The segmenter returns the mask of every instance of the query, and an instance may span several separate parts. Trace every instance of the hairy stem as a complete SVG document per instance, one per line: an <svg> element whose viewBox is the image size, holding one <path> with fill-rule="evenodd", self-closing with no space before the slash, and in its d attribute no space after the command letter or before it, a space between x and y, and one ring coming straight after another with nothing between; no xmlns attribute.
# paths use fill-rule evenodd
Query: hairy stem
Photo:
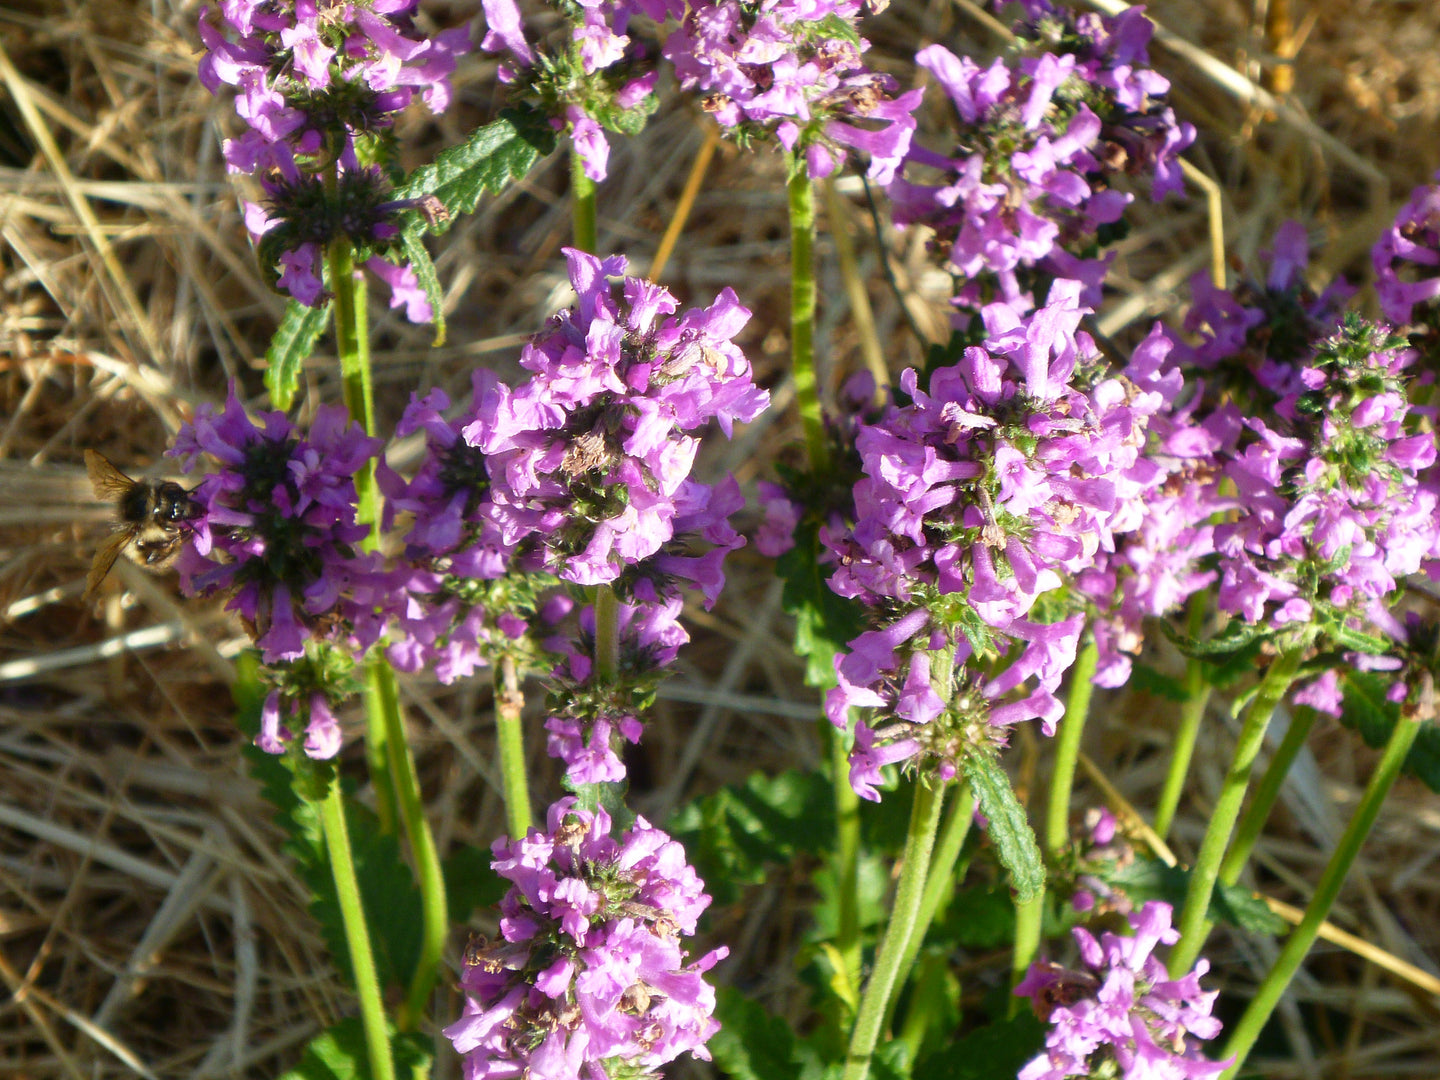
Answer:
<svg viewBox="0 0 1440 1080"><path fill-rule="evenodd" d="M1092 682L1098 663L1098 648L1093 636L1088 636L1070 672L1071 681L1066 710L1056 735L1056 748L1048 802L1044 846L1046 855L1053 859L1062 853L1069 839L1069 812L1075 772L1094 687Z"/></svg>
<svg viewBox="0 0 1440 1080"><path fill-rule="evenodd" d="M341 370L343 401L349 413L371 435L376 434L367 317L367 291L363 279L356 281L353 246L347 237L335 237L327 247L327 263L334 302L332 309L336 344ZM366 685L366 765L374 791L381 832L393 835L398 819L396 783L391 771L383 713ZM354 478L357 497L357 521L370 527L370 534L361 542L364 550L374 550L379 544L380 517L377 504L378 492L375 483L375 464L372 458L364 464Z"/></svg>
<svg viewBox="0 0 1440 1080"><path fill-rule="evenodd" d="M1284 784L1290 768L1312 729L1318 715L1312 708L1300 708L1295 710L1281 743L1257 786L1256 791L1237 828L1235 838L1221 863L1218 880L1227 885L1235 884L1244 868Z"/></svg>
<svg viewBox="0 0 1440 1080"><path fill-rule="evenodd" d="M1170 955L1169 969L1173 979L1191 971L1209 933L1208 909L1225 851L1229 844L1248 785L1251 769L1274 711L1291 685L1303 657L1304 649L1296 647L1284 651L1272 661L1247 710L1232 762L1228 770L1194 865L1178 925L1180 938Z"/></svg>
<svg viewBox="0 0 1440 1080"><path fill-rule="evenodd" d="M873 972L862 994L841 1080L865 1080L888 1012L890 999L903 974L902 967L920 910L943 799L943 788L933 790L922 781L916 784L915 797L904 853L904 860L891 916L877 955Z"/></svg>
<svg viewBox="0 0 1440 1080"><path fill-rule="evenodd" d="M851 985L859 984L861 965L861 949L859 925L858 875L860 836L859 797L850 784L846 733L835 729L827 720L822 720L830 746L833 790L837 820L836 849L834 863L834 871L837 888L837 933L835 945L846 968L846 976Z"/></svg>
<svg viewBox="0 0 1440 1080"><path fill-rule="evenodd" d="M422 931L420 951L405 1001L398 1012L397 1025L402 1031L414 1030L428 1012L429 999L436 982L448 928L448 903L439 856L420 792L414 761L407 741L394 670L384 658L377 656L368 661L366 675L382 708L392 774L396 780L401 816L419 877L422 906Z"/></svg>
<svg viewBox="0 0 1440 1080"><path fill-rule="evenodd" d="M1401 717L1397 722L1381 759L1352 818L1329 861L1300 923L1289 935L1274 966L1259 987L1243 1015L1231 1033L1223 1055L1236 1059L1222 1076L1226 1080L1237 1076L1254 1044L1315 940L1335 901L1348 873L1375 821L1383 802L1398 776L1420 728L1419 723Z"/></svg>
<svg viewBox="0 0 1440 1080"><path fill-rule="evenodd" d="M813 341L816 301L813 250L815 231L815 209L813 185L802 163L788 183L788 199L791 236L791 333L792 375L809 461L813 472L823 472L829 467L829 452L819 400Z"/></svg>
<svg viewBox="0 0 1440 1080"><path fill-rule="evenodd" d="M332 781L319 809L330 863L341 911L343 925L355 980L371 1076L376 1080L394 1080L395 1075L388 1030L369 933L361 901L350 844L338 776Z"/></svg>
<svg viewBox="0 0 1440 1080"><path fill-rule="evenodd" d="M501 661L495 678L495 711L508 831L512 840L524 837L532 826L533 820L526 768L522 719L524 699L514 658L507 655Z"/></svg>
<svg viewBox="0 0 1440 1080"><path fill-rule="evenodd" d="M1203 662L1196 657L1187 658L1184 680L1185 698L1180 711L1180 720L1172 747L1171 756L1154 819L1154 831L1163 839L1167 836L1175 815L1188 773L1200 726L1209 703L1211 687L1206 677ZM1203 592L1192 595L1187 605L1187 632L1192 639L1199 636L1208 613L1207 597Z"/></svg>
<svg viewBox="0 0 1440 1080"><path fill-rule="evenodd" d="M598 241L598 224L595 182L585 174L583 160L571 145L571 195L574 245L578 250L597 255Z"/></svg>
<svg viewBox="0 0 1440 1080"><path fill-rule="evenodd" d="M930 871L926 880L918 914L901 969L906 971L910 969L942 904L952 893L957 883L955 879L956 866L974 817L975 800L968 783L962 783L955 791L933 852Z"/></svg>

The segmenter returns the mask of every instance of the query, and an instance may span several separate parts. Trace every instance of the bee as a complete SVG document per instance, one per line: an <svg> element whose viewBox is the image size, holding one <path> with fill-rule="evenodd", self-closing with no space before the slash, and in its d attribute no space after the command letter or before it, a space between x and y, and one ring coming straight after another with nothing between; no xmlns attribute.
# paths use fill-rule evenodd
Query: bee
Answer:
<svg viewBox="0 0 1440 1080"><path fill-rule="evenodd" d="M205 512L184 486L170 481L136 480L124 474L99 452L86 449L85 456L88 474L96 499L115 503L120 523L97 551L86 579L85 601L93 596L121 553L127 551L134 560L151 569L163 569L176 558L193 522Z"/></svg>

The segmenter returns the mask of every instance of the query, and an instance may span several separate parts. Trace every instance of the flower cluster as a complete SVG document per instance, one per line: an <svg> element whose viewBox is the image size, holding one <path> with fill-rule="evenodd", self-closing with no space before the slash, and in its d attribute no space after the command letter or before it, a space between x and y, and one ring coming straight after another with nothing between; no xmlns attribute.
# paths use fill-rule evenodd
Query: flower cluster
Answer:
<svg viewBox="0 0 1440 1080"><path fill-rule="evenodd" d="M1433 184L1415 189L1393 223L1376 243L1372 251L1372 259L1376 273L1376 287L1384 316L1397 324L1430 321L1432 302L1440 293L1440 173L1436 173ZM1417 318L1416 307L1422 308L1425 318Z"/></svg>
<svg viewBox="0 0 1440 1080"><path fill-rule="evenodd" d="M1149 418L1167 403L1166 393L1110 374L1079 323L1086 310L1079 306L1080 282L1056 281L1046 307L1022 317L1001 303L985 306L986 344L967 348L960 364L933 370L923 391L913 370L902 375L901 387L912 403L860 428L856 441L864 476L854 486L854 522L849 528L823 527L820 536L834 562L830 588L878 611L913 610L849 644L850 654L835 661L839 683L826 704L832 721L842 725L851 704L890 709L902 720L856 746L859 759L879 753L897 761L914 739L904 731L940 716L947 693L936 696L926 683L930 652L958 648L957 657L1007 640L1022 650L1021 657L979 688L993 725L1040 716L1050 728L1063 710L1053 695L1072 660L1084 617L1060 611L1030 618L1038 599L1092 567L1099 552L1114 550L1116 534L1136 527L1144 497L1165 474L1143 454ZM1038 684L1020 702L994 703L1033 676ZM942 760L954 760L956 749L947 736L946 751L927 750ZM903 677L901 653L911 655Z"/></svg>
<svg viewBox="0 0 1440 1080"><path fill-rule="evenodd" d="M1045 1052L1020 1069L1019 1080L1067 1080L1074 1077L1117 1075L1132 1080L1207 1080L1222 1073L1231 1062L1215 1063L1202 1057L1197 1040L1210 1040L1220 1033L1221 1022L1210 1014L1218 992L1201 990L1200 979L1210 967L1204 959L1185 977L1171 980L1153 951L1158 944L1173 944L1180 936L1171 927L1171 906L1155 900L1129 916L1133 936L1104 932L1098 940L1084 927L1073 930L1082 968L1073 971L1052 963L1034 963L1014 993L1031 998L1036 1014L1049 1025Z"/></svg>
<svg viewBox="0 0 1440 1080"><path fill-rule="evenodd" d="M536 31L525 26L516 0L481 0L487 28L481 48L506 55L498 76L516 98L534 100L557 128L568 128L587 177L599 183L608 175L609 146L604 129L636 134L656 104L653 90L659 74L651 51L630 35L630 22L639 9L631 0L595 0L582 4L556 4L563 28L553 41L531 43Z"/></svg>
<svg viewBox="0 0 1440 1080"><path fill-rule="evenodd" d="M966 283L955 302L971 312L994 296L1021 308L1044 299L1035 293L1050 276L1084 281L1096 298L1109 261L1094 257L1095 246L1112 238L1131 196L1110 186L1117 175L1149 173L1153 198L1184 189L1176 156L1195 139L1194 127L1178 122L1164 100L1169 82L1147 67L1146 47L1154 27L1137 8L1111 19L1094 14L1077 15L1039 0L1025 4L1030 20L1018 27L1017 56L1011 64L1000 58L984 68L935 44L920 51L915 60L935 77L954 103L960 119L952 152L937 152L915 145L906 159L912 175L938 171L938 183L897 179L889 188L897 224L924 224L933 228L947 268Z"/></svg>
<svg viewBox="0 0 1440 1080"><path fill-rule="evenodd" d="M443 1031L464 1058L465 1080L533 1076L540 1080L576 1080L608 1075L648 1075L686 1051L708 1060L704 1044L716 1030L714 992L701 976L728 953L723 947L690 962L682 944L710 902L679 844L640 818L616 840L606 811L587 812L567 798L551 807L545 832L537 829L515 842L496 841L494 869L513 885L501 904L500 938L492 943L472 943L460 981L467 996L464 1016Z"/></svg>
<svg viewBox="0 0 1440 1080"><path fill-rule="evenodd" d="M1274 626L1311 622L1322 608L1340 618L1373 614L1397 588L1397 579L1418 572L1437 552L1436 491L1418 476L1437 460L1434 432L1419 430L1406 396L1406 367L1415 357L1388 329L1348 315L1335 334L1315 344L1314 351L1271 382L1275 396L1270 424L1258 416L1245 417L1233 403L1216 410L1202 425L1224 475L1236 487L1238 510L1233 520L1217 525L1214 536L1220 567L1217 606L1253 624L1265 619Z"/></svg>
<svg viewBox="0 0 1440 1080"><path fill-rule="evenodd" d="M663 55L673 63L683 89L706 93L705 106L721 126L748 138L771 131L785 148L803 159L812 178L828 177L856 149L870 156L869 176L888 184L908 148L916 125L912 114L923 96L920 91L901 93L894 78L867 68L862 57L869 44L856 32L856 22L867 6L862 0L781 0L756 6L728 0L681 4L676 0L634 0L640 8L657 20L670 15L679 25L666 39Z"/></svg>
<svg viewBox="0 0 1440 1080"><path fill-rule="evenodd" d="M850 785L863 798L878 802L882 766L901 763L944 782L956 777L969 754L990 754L1005 744L1008 725L1039 717L1050 734L1064 709L1054 694L1065 671L1073 664L1084 621L1082 614L1049 625L1016 618L996 645L996 652L1018 651L1015 661L988 680L965 666L974 654L968 630L947 625L922 606L879 630L865 632L848 644L849 652L835 660L838 686L826 695L827 718L844 730L849 707L872 707L884 721L879 727L857 720L850 762ZM1027 692L1023 688L1033 678L1035 686Z"/></svg>
<svg viewBox="0 0 1440 1080"><path fill-rule="evenodd" d="M1182 327L1195 338L1193 343L1176 338L1173 361L1204 371L1213 398L1228 392L1249 395L1257 382L1263 385L1302 357L1335 326L1354 290L1342 279L1337 279L1318 295L1309 288L1304 275L1309 262L1309 243L1304 227L1293 220L1280 226L1268 257L1269 267L1264 282L1243 281L1232 290L1216 286L1207 272L1198 273L1190 281L1191 304Z"/></svg>
<svg viewBox="0 0 1440 1080"><path fill-rule="evenodd" d="M245 205L245 222L258 244L261 267L275 286L311 307L324 298L321 264L329 242L344 237L361 253L367 267L392 288L392 307L404 305L411 321L428 321L432 314L412 268L389 259L398 236L397 211L413 204L392 199L384 169L377 163L390 153L383 134L417 93L434 114L448 107L455 57L470 48L468 28L456 28L428 38L416 33L412 17L419 0L388 0L340 5L321 0L286 0L280 3L233 0L220 4L218 26L203 13L198 29L207 52L199 65L200 80L214 94L225 84L236 89L236 110L248 130L225 143L225 157L232 171L257 174L266 199Z"/></svg>
<svg viewBox="0 0 1440 1080"><path fill-rule="evenodd" d="M639 278L626 278L617 296L607 276L624 274L623 256L603 260L569 248L566 253L579 304L553 318L548 329L525 347L520 362L534 376L518 389L492 382L478 398L461 436L485 456L489 482L487 513L503 545L532 545L539 563L562 580L581 585L611 584L644 603L670 595L677 580L690 580L713 602L723 584L722 556L744 543L727 519L743 502L733 480L712 488L688 477L700 440L692 433L714 419L729 436L735 422L752 420L768 403L768 393L753 384L749 363L732 340L750 317L728 287L707 309L690 309L676 319L677 301L664 288ZM692 554L692 538L711 546L704 554Z"/></svg>
<svg viewBox="0 0 1440 1080"><path fill-rule="evenodd" d="M301 433L281 412L260 413L258 425L251 420L232 389L222 412L202 405L193 421L182 428L170 452L188 473L205 454L217 461L219 468L205 476L191 494L206 513L179 565L184 589L193 594L230 592L228 608L241 614L267 664L301 659L309 639L352 640L363 650L380 635L388 596L379 556L356 551L369 527L356 521L355 474L380 450L380 440L366 436L340 406L320 407L308 433Z"/></svg>

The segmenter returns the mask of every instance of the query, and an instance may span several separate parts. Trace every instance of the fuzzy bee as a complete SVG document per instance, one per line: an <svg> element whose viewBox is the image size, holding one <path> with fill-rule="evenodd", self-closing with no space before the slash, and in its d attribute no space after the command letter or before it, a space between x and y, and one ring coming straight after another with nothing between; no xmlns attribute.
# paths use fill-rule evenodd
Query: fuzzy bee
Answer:
<svg viewBox="0 0 1440 1080"><path fill-rule="evenodd" d="M125 552L142 565L157 570L168 566L178 554L193 522L204 513L203 507L191 497L189 490L172 481L135 480L121 472L103 454L86 449L85 456L88 474L96 499L115 503L119 521L114 531L99 548L87 575L85 600L93 596L121 553Z"/></svg>

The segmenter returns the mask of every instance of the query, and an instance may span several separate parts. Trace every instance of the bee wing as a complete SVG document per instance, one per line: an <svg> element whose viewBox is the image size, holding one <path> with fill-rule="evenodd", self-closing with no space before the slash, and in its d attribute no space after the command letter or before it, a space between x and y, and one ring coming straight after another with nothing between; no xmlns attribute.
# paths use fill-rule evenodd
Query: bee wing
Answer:
<svg viewBox="0 0 1440 1080"><path fill-rule="evenodd" d="M88 448L85 452L87 471L96 499L103 501L114 501L134 487L135 482L119 470L104 455Z"/></svg>
<svg viewBox="0 0 1440 1080"><path fill-rule="evenodd" d="M98 549L86 579L86 588L81 601L87 602L92 598L120 555L132 538L129 530L120 530L111 534Z"/></svg>

